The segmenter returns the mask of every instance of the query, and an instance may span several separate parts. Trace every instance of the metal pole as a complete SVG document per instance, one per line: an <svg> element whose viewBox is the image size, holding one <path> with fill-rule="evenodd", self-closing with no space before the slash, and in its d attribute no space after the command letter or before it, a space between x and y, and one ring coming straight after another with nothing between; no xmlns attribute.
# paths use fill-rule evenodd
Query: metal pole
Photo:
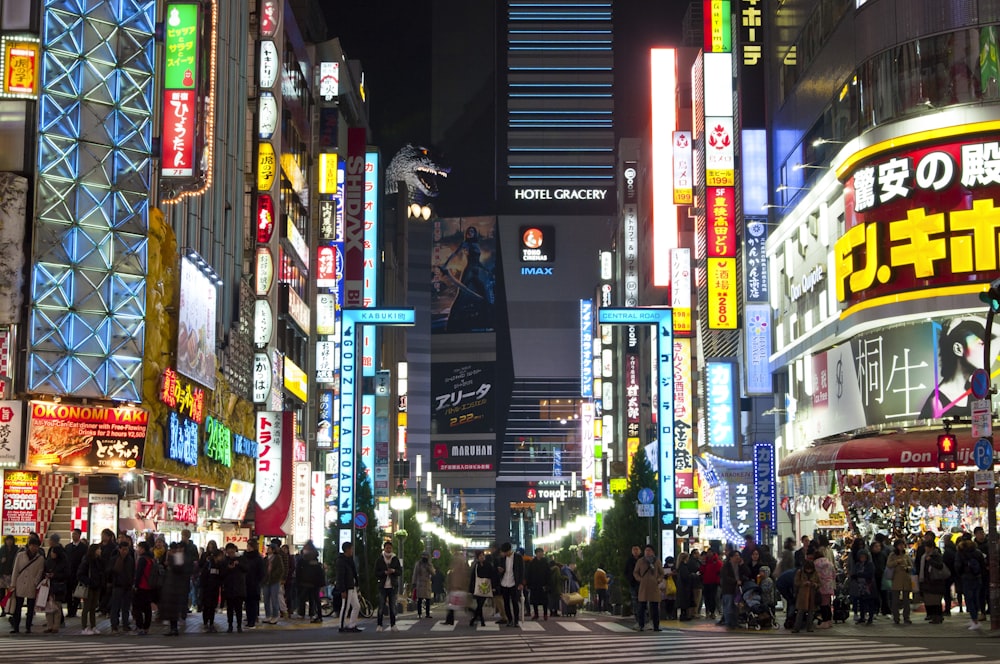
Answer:
<svg viewBox="0 0 1000 664"><path fill-rule="evenodd" d="M987 492L988 528L988 543L989 559L988 563L989 585L989 602L991 631L1000 630L1000 538L998 534L997 513L996 515L997 498L995 482L991 482ZM991 349L990 351L994 316L993 306L989 306L987 313L987 319L984 337L984 367L989 377L992 364ZM992 401L992 386L990 381L987 397ZM992 402L989 414L992 421ZM993 471L994 467L992 463L989 470Z"/></svg>

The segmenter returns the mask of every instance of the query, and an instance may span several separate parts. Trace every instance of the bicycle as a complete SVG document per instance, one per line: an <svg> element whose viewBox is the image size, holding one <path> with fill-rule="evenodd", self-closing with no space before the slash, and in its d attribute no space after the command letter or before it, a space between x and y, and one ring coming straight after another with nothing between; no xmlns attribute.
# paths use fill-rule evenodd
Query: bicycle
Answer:
<svg viewBox="0 0 1000 664"><path fill-rule="evenodd" d="M330 617L338 613L343 601L333 586L328 585L321 590L320 597L320 609L322 617ZM366 619L373 617L375 611L374 607L368 599L359 591L357 594L360 608L359 613L360 617Z"/></svg>

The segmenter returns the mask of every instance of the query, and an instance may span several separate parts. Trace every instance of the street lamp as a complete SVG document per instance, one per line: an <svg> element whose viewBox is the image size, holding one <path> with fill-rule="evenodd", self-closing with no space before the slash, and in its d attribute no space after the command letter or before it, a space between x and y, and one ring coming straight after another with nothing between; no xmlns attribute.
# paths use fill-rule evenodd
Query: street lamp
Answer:
<svg viewBox="0 0 1000 664"><path fill-rule="evenodd" d="M398 493L391 497L390 502L390 507L398 512L398 526L396 532L399 550L399 557L401 568L404 561L404 548L407 532L404 527L404 519L405 511L411 508L413 504L410 496L403 492L402 484L397 489Z"/></svg>

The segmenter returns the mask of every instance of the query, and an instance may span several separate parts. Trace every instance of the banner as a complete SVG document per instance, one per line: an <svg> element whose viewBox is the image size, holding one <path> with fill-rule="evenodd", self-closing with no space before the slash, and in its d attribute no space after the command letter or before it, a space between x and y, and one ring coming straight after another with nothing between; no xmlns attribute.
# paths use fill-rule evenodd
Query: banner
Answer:
<svg viewBox="0 0 1000 664"><path fill-rule="evenodd" d="M8 470L3 472L3 489L2 536L14 535L17 540L22 543L27 541L27 537L30 532L37 531L39 479L39 472Z"/></svg>
<svg viewBox="0 0 1000 664"><path fill-rule="evenodd" d="M468 362L464 363L433 363L431 371L432 409L431 434L478 434L494 432L495 427L495 401L493 392L495 367L493 362Z"/></svg>
<svg viewBox="0 0 1000 664"><path fill-rule="evenodd" d="M141 468L149 415L147 410L129 407L107 408L101 406L29 401L28 448L27 461L29 465L50 467L54 464L103 468Z"/></svg>
<svg viewBox="0 0 1000 664"><path fill-rule="evenodd" d="M293 425L293 413L261 411L257 413L257 431L258 453L255 493L256 506L255 517L256 533L266 536L289 536L292 501Z"/></svg>
<svg viewBox="0 0 1000 664"><path fill-rule="evenodd" d="M438 219L433 222L431 311L431 333L489 332L494 330L495 309L496 217L465 217L454 219Z"/></svg>

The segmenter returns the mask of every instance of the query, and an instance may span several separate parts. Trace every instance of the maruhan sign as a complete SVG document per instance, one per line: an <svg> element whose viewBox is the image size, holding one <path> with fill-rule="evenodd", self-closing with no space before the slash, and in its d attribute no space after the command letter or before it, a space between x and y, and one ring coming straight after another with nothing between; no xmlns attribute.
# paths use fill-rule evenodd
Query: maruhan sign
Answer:
<svg viewBox="0 0 1000 664"><path fill-rule="evenodd" d="M514 188L514 200L560 200L581 201L585 200L604 201L608 197L609 189L603 188L580 188L576 189L548 188Z"/></svg>

